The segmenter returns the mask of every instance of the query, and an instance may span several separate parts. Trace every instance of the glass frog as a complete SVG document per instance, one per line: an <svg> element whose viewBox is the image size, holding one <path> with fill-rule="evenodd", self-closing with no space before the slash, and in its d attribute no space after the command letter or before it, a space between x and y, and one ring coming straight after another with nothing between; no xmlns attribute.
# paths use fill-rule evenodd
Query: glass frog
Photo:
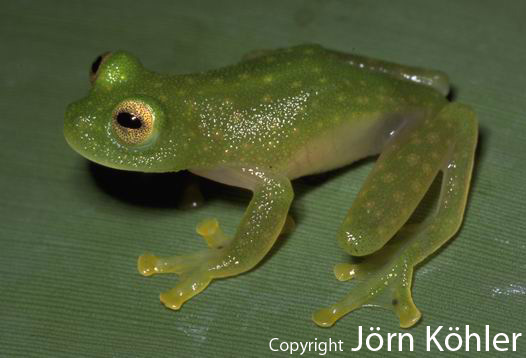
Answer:
<svg viewBox="0 0 526 358"><path fill-rule="evenodd" d="M86 97L67 106L64 133L70 146L89 160L112 168L146 172L173 172L185 169L205 178L252 191L253 195L233 237L226 237L214 220L200 225L198 232L208 243L208 248L189 255L162 257L146 254L138 258L138 271L145 276L163 273L177 273L181 279L175 288L161 294L160 299L167 307L176 310L185 302L205 289L213 279L234 276L252 269L269 251L283 228L294 195L291 180L341 167L362 158L379 154L378 159L341 224L337 238L343 249L352 256L366 256L360 264L343 263L335 265L334 272L339 280L358 279L350 294L337 303L315 312L312 317L317 325L328 327L346 314L360 307L374 305L388 307L399 317L401 327L411 327L422 316L412 300L411 287L414 267L450 239L460 227L465 209L478 133L476 116L471 108L464 104L449 102L446 97L449 90L448 77L442 72L397 64L339 52L308 44L289 48L252 52L235 65L195 74L169 75L156 73L144 68L137 58L126 52L107 53L98 57L91 67L91 90ZM442 177L441 191L434 212L421 223L407 224L409 218L439 173Z"/></svg>

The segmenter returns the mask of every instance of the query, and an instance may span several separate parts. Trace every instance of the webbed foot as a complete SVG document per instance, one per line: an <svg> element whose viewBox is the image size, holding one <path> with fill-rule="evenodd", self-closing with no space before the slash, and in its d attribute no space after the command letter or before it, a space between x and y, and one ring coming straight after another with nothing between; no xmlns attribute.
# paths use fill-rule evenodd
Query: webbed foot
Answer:
<svg viewBox="0 0 526 358"><path fill-rule="evenodd" d="M197 224L196 231L205 241L209 248L189 255L166 257L158 257L150 253L146 253L138 258L138 270L142 275L147 276L162 273L177 273L182 279L175 288L160 295L160 299L163 304L169 308L176 310L180 308L183 303L205 289L213 278L209 270L210 265L218 259L224 252L225 247L230 243L231 239L226 236L221 229L217 219L206 219Z"/></svg>
<svg viewBox="0 0 526 358"><path fill-rule="evenodd" d="M175 273L179 275L181 280L175 288L166 292L160 294L160 301L167 307L174 310L178 310L182 304L205 289L213 279L213 277L209 268L219 261L222 256L228 251L232 239L224 234L217 219L212 218L202 220L196 227L197 234L203 238L209 248L188 255L165 257L160 257L156 256L151 253L146 253L139 257L137 265L139 273L145 276L150 276L162 273ZM287 234L293 231L295 227L294 221L289 215L282 230L282 234Z"/></svg>
<svg viewBox="0 0 526 358"><path fill-rule="evenodd" d="M421 313L414 304L411 294L411 286L413 267L410 261L403 255L393 260L386 260L383 254L383 250L367 258L362 263L356 264L343 263L335 265L334 274L338 280L345 281L354 278L359 281L349 294L340 301L326 308L321 309L313 313L312 320L321 327L330 327L339 319L348 313L362 307L371 306L378 306L394 310L400 321L400 327L407 328L415 324L420 319Z"/></svg>

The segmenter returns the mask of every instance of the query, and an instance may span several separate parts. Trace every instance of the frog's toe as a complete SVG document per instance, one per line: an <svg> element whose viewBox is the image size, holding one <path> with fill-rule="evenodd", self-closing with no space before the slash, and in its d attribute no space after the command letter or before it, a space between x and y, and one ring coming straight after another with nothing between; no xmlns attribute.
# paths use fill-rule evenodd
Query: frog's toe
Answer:
<svg viewBox="0 0 526 358"><path fill-rule="evenodd" d="M146 253L142 255L138 258L138 260L137 267L140 274L144 276L150 276L156 273L157 273L156 266L157 268L158 259L157 257L150 253Z"/></svg>
<svg viewBox="0 0 526 358"><path fill-rule="evenodd" d="M339 263L334 266L333 271L336 278L340 281L347 281L351 279L355 276L359 269L359 265L352 264L346 263Z"/></svg>
<svg viewBox="0 0 526 358"><path fill-rule="evenodd" d="M393 309L399 319L401 328L408 328L412 326L418 322L421 317L421 313L418 309L414 303L410 294L408 296L401 300L394 298L392 302Z"/></svg>
<svg viewBox="0 0 526 358"><path fill-rule="evenodd" d="M355 296L351 294L339 302L328 307L320 309L314 312L312 316L312 320L320 327L331 327L334 323L345 315L349 313L354 310L366 305L367 297L352 297Z"/></svg>
<svg viewBox="0 0 526 358"><path fill-rule="evenodd" d="M348 264L336 264L334 271L337 278L342 281L347 280L356 276L358 281L349 294L340 301L326 308L320 309L313 314L312 318L315 323L322 327L329 327L345 315L359 308L369 306L378 306L390 309L399 317L400 327L405 328L413 326L420 319L421 313L414 304L411 294L411 285L413 269L411 264L402 257L394 262L389 263L363 264L356 265Z"/></svg>
<svg viewBox="0 0 526 358"><path fill-rule="evenodd" d="M314 312L312 316L312 319L318 326L323 327L331 327L339 318L337 314L331 307L326 308L320 309Z"/></svg>
<svg viewBox="0 0 526 358"><path fill-rule="evenodd" d="M182 305L185 302L202 291L208 286L212 279L211 275L204 271L195 271L185 276L177 286L171 290L160 294L160 301L168 308L174 310L178 310Z"/></svg>

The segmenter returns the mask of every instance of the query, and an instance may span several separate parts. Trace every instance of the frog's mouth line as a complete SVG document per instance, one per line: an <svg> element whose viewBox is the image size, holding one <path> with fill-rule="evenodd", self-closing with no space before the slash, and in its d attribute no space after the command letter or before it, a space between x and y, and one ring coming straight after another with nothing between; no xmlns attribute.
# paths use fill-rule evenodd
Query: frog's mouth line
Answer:
<svg viewBox="0 0 526 358"><path fill-rule="evenodd" d="M84 143L75 136L67 135L67 128L64 131L64 136L67 143L74 151L84 158L99 165L110 168L120 170L140 172L166 172L166 169L162 169L150 168L144 165L136 164L133 162L123 162L121 163L109 160L105 157L101 155L98 155L92 151L86 149L86 143ZM169 170L175 172L180 169L172 168ZM114 153L112 150L108 153Z"/></svg>
<svg viewBox="0 0 526 358"><path fill-rule="evenodd" d="M75 121L77 120L73 114L67 111L63 131L64 137L68 145L77 153L81 156L97 164L114 169L127 170L134 170L128 166L118 164L108 160L101 155L96 155L96 148L88 149L92 144L86 139L88 135L87 133L81 133L75 126Z"/></svg>
<svg viewBox="0 0 526 358"><path fill-rule="evenodd" d="M128 167L120 166L116 163L112 163L99 157L94 155L89 151L83 148L83 144L75 138L68 134L65 127L64 133L64 137L69 147L73 149L76 153L90 161L103 166L115 169L128 170L132 170Z"/></svg>

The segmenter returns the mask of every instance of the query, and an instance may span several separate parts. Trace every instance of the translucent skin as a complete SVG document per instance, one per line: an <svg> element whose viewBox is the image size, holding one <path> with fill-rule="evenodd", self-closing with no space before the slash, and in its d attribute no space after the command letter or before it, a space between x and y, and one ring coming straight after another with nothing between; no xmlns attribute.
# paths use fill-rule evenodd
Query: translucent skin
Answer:
<svg viewBox="0 0 526 358"><path fill-rule="evenodd" d="M215 221L199 224L198 231L210 248L196 254L162 258L147 253L139 258L138 269L144 275L169 272L179 273L182 279L176 288L161 295L161 300L168 308L179 309L183 303L204 289L215 278L233 276L251 269L265 256L282 230L293 196L290 179L339 167L363 157L380 153L380 158L342 224L338 240L350 255L371 255L368 263L357 265L336 264L335 273L339 279L366 278L340 303L316 312L312 319L321 326L329 326L346 313L361 306L374 304L391 307L399 317L401 326L410 327L421 315L412 302L410 289L413 266L446 242L459 228L465 207L477 135L477 123L473 113L466 105L450 104L444 97L449 88L446 76L440 72L394 64L328 50L316 45L303 45L297 47L252 53L235 65L203 73L184 75L162 75L146 70L130 53L118 52L108 55L93 75L93 87L87 97L70 105L67 110L64 131L68 143L85 158L113 168L149 172L162 172L186 169L211 179L252 190L254 194L234 237L226 238ZM140 103L153 121L143 142L127 143L115 118L123 102ZM418 226L403 226L440 170L444 173L443 187L436 214Z"/></svg>

